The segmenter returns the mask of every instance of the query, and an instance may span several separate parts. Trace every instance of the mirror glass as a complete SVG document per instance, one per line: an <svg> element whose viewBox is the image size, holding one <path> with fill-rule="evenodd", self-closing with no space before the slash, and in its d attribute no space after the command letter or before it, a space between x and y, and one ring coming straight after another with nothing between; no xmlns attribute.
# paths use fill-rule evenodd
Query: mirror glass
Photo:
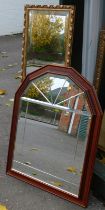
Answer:
<svg viewBox="0 0 105 210"><path fill-rule="evenodd" d="M65 76L58 75L52 74L47 73L31 81L26 89L20 99L20 106L19 111L15 145L14 154L12 165L12 169L27 176L32 177L32 179L36 179L74 195L77 197L79 196L79 192L81 179L84 160L86 147L91 123L91 119L92 115L89 106L86 94L83 90L76 85L72 80Z"/></svg>
<svg viewBox="0 0 105 210"><path fill-rule="evenodd" d="M39 68L48 64L56 64L61 65L70 66L71 54L73 32L74 18L74 7L72 6L62 6L62 9L60 6L50 7L52 8L46 6L42 7L26 7L25 25L24 44L23 49L24 47L23 71L25 71L26 75Z"/></svg>

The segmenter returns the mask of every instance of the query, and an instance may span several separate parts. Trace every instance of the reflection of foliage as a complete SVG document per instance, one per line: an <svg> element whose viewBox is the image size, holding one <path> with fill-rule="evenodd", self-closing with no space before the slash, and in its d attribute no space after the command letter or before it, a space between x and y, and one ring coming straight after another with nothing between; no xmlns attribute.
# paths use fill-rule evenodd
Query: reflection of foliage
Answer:
<svg viewBox="0 0 105 210"><path fill-rule="evenodd" d="M43 79L39 80L38 79L35 83L31 84L26 93L25 96L31 98L39 99L39 100L43 98L44 99L42 95L41 94L34 85L35 84L38 88L41 92L42 91L43 94L47 95L49 91L53 81L50 77L46 77Z"/></svg>
<svg viewBox="0 0 105 210"><path fill-rule="evenodd" d="M39 62L38 64L42 62L43 61L60 61L64 61L64 56L65 52L64 48L65 48L64 43L65 41L63 29L64 29L64 22L62 18L55 15L50 15L32 14L32 15L30 18L30 25L29 32L28 36L29 36L28 42L27 53L27 59L30 60L34 59L36 61L34 62Z"/></svg>
<svg viewBox="0 0 105 210"><path fill-rule="evenodd" d="M59 41L60 32L62 31L63 27L63 23L62 18L51 15L47 15L33 14L32 19L32 43L36 50L38 51L42 51L44 47L45 48L46 48L50 47L54 49L56 45L56 49L60 47L59 44L60 44ZM54 22L53 20L54 18Z"/></svg>

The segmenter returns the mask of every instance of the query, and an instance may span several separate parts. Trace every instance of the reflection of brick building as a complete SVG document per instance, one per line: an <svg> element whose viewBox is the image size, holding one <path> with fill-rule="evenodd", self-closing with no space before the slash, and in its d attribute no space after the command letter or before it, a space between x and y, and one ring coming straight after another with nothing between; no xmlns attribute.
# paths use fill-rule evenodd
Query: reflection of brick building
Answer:
<svg viewBox="0 0 105 210"><path fill-rule="evenodd" d="M75 136L78 134L78 128L80 128L80 122L84 123L84 121L80 114L76 114L75 112L71 112L71 113L64 111L63 110L60 118L59 127L59 129L65 132L67 132L72 135ZM68 107L68 105L71 109L75 110L74 109L82 111L84 109L84 105L86 106L87 103L85 97L84 98L82 93L81 95L80 95L76 97L72 98L66 102L65 102L64 106ZM71 98L69 97L74 96L82 92L81 89L72 86L70 89L68 89L66 93L64 93L65 98ZM87 125L86 125L84 129L85 129L85 133L86 132L87 126ZM86 123L86 118L84 115L84 117ZM87 119L87 124L88 124L88 117Z"/></svg>
<svg viewBox="0 0 105 210"><path fill-rule="evenodd" d="M65 111L63 111L60 118L59 125L59 129L65 132L69 131L68 130L68 129L70 122L71 114Z"/></svg>

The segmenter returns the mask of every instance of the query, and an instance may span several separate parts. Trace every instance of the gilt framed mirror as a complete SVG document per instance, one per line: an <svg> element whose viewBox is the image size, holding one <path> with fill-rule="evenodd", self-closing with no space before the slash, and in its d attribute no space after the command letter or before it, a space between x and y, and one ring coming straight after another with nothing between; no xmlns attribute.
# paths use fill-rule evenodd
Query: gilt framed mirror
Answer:
<svg viewBox="0 0 105 210"><path fill-rule="evenodd" d="M17 91L15 96L13 114L7 164L7 174L61 197L84 207L87 205L88 198L95 158L97 143L101 124L102 112L97 98L94 89L89 82L87 82L75 69L68 67L63 67L51 65L47 65L27 75L27 76Z"/></svg>
<svg viewBox="0 0 105 210"><path fill-rule="evenodd" d="M26 5L25 7L24 24L23 41L22 58L22 77L23 81L24 79L28 73L30 73L36 69L43 66L50 64L55 64L59 65L70 66L72 49L73 35L74 21L75 9L73 5L65 6L61 5L55 6L50 5L50 6L45 5L45 6L37 5L39 6L31 5Z"/></svg>
<svg viewBox="0 0 105 210"><path fill-rule="evenodd" d="M105 93L104 89L105 85L105 29L103 30L101 30L99 36L98 48L97 53L96 66L95 71L94 82L94 86L96 90L101 106L102 109L104 114L103 113L103 118L102 123L100 135L98 144L98 148L103 151L105 151Z"/></svg>

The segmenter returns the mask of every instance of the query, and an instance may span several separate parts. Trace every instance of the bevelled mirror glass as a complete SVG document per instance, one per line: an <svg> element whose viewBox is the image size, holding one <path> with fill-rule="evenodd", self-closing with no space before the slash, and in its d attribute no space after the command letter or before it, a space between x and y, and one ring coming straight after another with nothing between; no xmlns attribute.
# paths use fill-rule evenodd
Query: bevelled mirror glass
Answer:
<svg viewBox="0 0 105 210"><path fill-rule="evenodd" d="M74 15L75 11L74 10L74 6L59 6L61 5L55 6L44 6L26 5L25 8L25 20L24 25L25 27L23 37L23 48L22 69L22 78L24 79L27 74L33 71L34 71L40 67L49 64L58 64L66 66L70 66L71 60L72 45L73 37Z"/></svg>
<svg viewBox="0 0 105 210"><path fill-rule="evenodd" d="M14 105L13 118L12 124L8 157L7 173L51 192L86 207L93 167L93 161L95 158L95 153L98 135L101 122L101 117L102 113L92 86L85 80L74 70L72 68L68 68L48 65L28 75L20 87L16 94Z"/></svg>

